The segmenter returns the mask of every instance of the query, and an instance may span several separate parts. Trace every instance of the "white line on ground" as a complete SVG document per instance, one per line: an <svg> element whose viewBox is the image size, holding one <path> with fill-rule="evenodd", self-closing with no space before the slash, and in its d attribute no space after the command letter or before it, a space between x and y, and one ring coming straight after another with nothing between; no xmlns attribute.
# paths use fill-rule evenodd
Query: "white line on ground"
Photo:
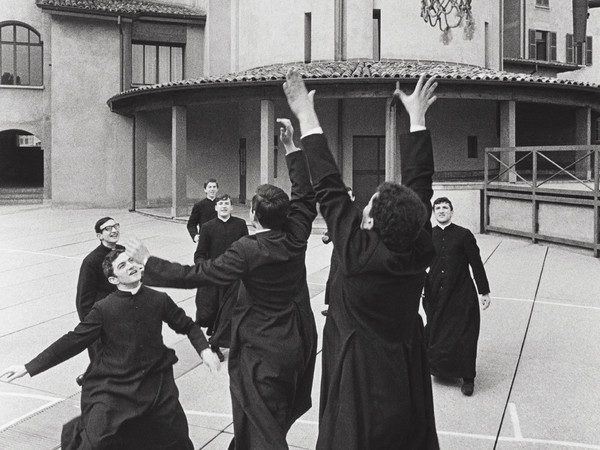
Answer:
<svg viewBox="0 0 600 450"><path fill-rule="evenodd" d="M28 413L23 415L0 426L0 432L23 420L32 415L49 407L64 400L65 399L48 397L31 394L5 393L0 393L0 396L6 396L23 397L39 399L48 401L49 402L39 407Z"/></svg>
<svg viewBox="0 0 600 450"><path fill-rule="evenodd" d="M600 450L600 445L587 444L569 441L562 441L545 439L525 438L522 436L515 407L514 413L514 417L517 417L517 421L516 426L513 417L513 427L515 431L515 437L506 437L500 436L498 441L521 443L532 443L558 446L574 448L583 448L587 449ZM442 435L496 441L496 435L489 435L466 433L446 431L439 431L438 429L437 434ZM185 414L212 417L222 417L232 419L232 414L203 412L186 410ZM318 426L319 422L299 419L296 423ZM514 404L509 402L509 407L511 410L511 418L513 412Z"/></svg>
<svg viewBox="0 0 600 450"><path fill-rule="evenodd" d="M0 251L10 252L23 253L29 254L46 256L59 258L70 259L83 260L83 257L78 257L68 256L50 253L42 252L38 252L16 249L14 249L0 248Z"/></svg>
<svg viewBox="0 0 600 450"><path fill-rule="evenodd" d="M577 305L565 303L548 301L536 299L536 304L568 307L584 309L600 310L600 307L583 305ZM532 303L534 301L531 299L517 298L505 297L493 296L492 299L515 301Z"/></svg>
<svg viewBox="0 0 600 450"><path fill-rule="evenodd" d="M522 439L523 437L521 430L520 423L517 412L515 404L511 402L508 405L515 438Z"/></svg>

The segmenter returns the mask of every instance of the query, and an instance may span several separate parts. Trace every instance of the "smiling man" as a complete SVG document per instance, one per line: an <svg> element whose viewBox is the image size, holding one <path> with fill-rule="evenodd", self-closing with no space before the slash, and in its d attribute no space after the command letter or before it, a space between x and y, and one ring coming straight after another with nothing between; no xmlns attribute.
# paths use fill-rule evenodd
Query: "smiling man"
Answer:
<svg viewBox="0 0 600 450"><path fill-rule="evenodd" d="M487 309L491 303L489 283L475 238L469 230L452 223L453 205L447 197L440 197L433 202L433 214L437 222L432 231L432 240L437 254L430 267L423 304L427 317L426 333L428 342L428 358L432 375L443 378L463 378L461 390L464 395L469 396L473 395L476 370L477 345L480 325L480 313L477 300L477 295L469 267L470 266L479 292L482 309Z"/></svg>
<svg viewBox="0 0 600 450"><path fill-rule="evenodd" d="M201 228L204 223L216 217L215 206L215 200L219 189L217 179L211 178L204 183L205 198L194 204L193 208L187 223L187 228L190 235L194 242L198 242Z"/></svg>
<svg viewBox="0 0 600 450"><path fill-rule="evenodd" d="M62 449L126 448L131 449L194 449L188 435L187 419L179 402L172 366L178 361L175 352L164 345L162 334L163 321L178 334L186 334L209 369L219 369L220 363L216 355L211 351L201 330L167 294L141 285L142 266L133 262L122 250L113 250L103 260L104 272L109 282L117 287L117 291L94 304L90 312L76 328L53 343L27 364L12 366L0 373L0 377L10 382L27 374L34 376L59 364L76 355L102 337L102 345L84 380L81 398L81 419L67 423L61 440ZM152 439L147 439L147 430L151 431Z"/></svg>
<svg viewBox="0 0 600 450"><path fill-rule="evenodd" d="M228 286L219 286L215 285L199 287L196 294L196 321L199 325L208 327L208 334L212 336L210 341L212 348L223 362L224 358L219 347L230 348L231 313L239 290L239 280ZM198 265L201 261L214 259L222 254L235 242L242 237L248 235L248 229L246 223L243 219L232 216L233 208L229 194L225 194L216 198L215 205L217 217L207 222L202 226L197 248L194 257L194 263Z"/></svg>
<svg viewBox="0 0 600 450"><path fill-rule="evenodd" d="M94 228L97 237L101 243L95 249L84 258L81 265L78 279L76 295L76 309L81 322L89 312L97 301L105 297L116 290L116 285L110 283L104 275L102 267L102 263L107 254L116 248L125 249L117 243L120 237L120 225L111 217L103 217L96 222ZM99 341L87 348L91 363L98 351ZM83 374L77 377L76 382L81 386L83 379Z"/></svg>

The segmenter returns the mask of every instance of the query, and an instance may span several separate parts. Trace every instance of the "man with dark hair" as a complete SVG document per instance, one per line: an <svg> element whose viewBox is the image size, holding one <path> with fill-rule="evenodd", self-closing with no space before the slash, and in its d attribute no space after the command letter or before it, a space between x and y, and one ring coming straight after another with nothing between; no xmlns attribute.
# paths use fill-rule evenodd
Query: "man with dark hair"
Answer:
<svg viewBox="0 0 600 450"><path fill-rule="evenodd" d="M432 230L432 240L437 253L429 271L423 304L427 317L426 333L428 341L428 356L431 374L435 376L449 379L462 378L461 392L470 397L474 391L474 379L476 375L476 366L477 346L480 324L480 314L477 294L469 269L470 265L479 292L482 309L487 309L491 303L489 283L475 238L469 230L452 223L453 205L447 197L440 197L433 202L433 215L438 223Z"/></svg>
<svg viewBox="0 0 600 450"><path fill-rule="evenodd" d="M306 279L305 255L312 222L316 216L315 198L304 153L293 145L293 127L288 119L278 119L281 125L280 137L285 149L292 189L291 198L279 187L268 185L259 186L252 200L250 220L256 229L256 234L244 237L233 243L228 250L216 259L200 261L196 266L184 266L151 256L145 246L139 240L126 244L127 251L136 261L145 263L145 277L151 277L155 285L190 289L209 283L227 286L237 280L241 280L238 298L233 312L229 358L229 370L234 428L234 438L229 449L278 450L288 448L286 436L292 424L311 407L311 393L316 356L317 336Z"/></svg>
<svg viewBox="0 0 600 450"><path fill-rule="evenodd" d="M308 93L299 72L293 69L288 72L284 90L291 110L299 120L303 143L318 201L339 258L339 264L331 284L330 305L323 338L321 393L317 450L439 449L435 425L431 381L427 364L422 322L418 310L427 268L434 254L427 218L432 193L433 157L429 132L425 128L425 112L436 99L433 93L437 85L434 77L426 82L422 76L410 96L397 89L394 93L404 105L410 118L411 133L401 136L400 149L403 186L393 183L385 183L379 186L361 215L351 202L318 120L313 103L314 91Z"/></svg>
<svg viewBox="0 0 600 450"><path fill-rule="evenodd" d="M76 328L56 341L27 364L12 366L4 370L0 375L10 382L27 374L34 376L71 358L101 338L103 343L84 380L81 399L82 418L75 422L71 421L65 426L75 429L63 432L61 449L126 449L182 450L194 448L189 438L187 420L178 398L172 367L177 361L175 352L163 344L162 329L163 321L179 334L185 334L210 370L221 367L218 358L210 349L202 331L168 295L141 285L142 267L134 262L122 249L110 251L104 260L103 269L108 279L118 290L94 304L90 312ZM153 440L145 439L138 431L138 427L152 432ZM138 442L129 440L133 435L144 441L143 446Z"/></svg>
<svg viewBox="0 0 600 450"><path fill-rule="evenodd" d="M80 322L82 321L92 308L95 303L116 290L116 286L108 281L102 270L102 262L108 253L116 248L124 249L125 248L117 244L120 236L120 225L111 217L103 217L95 223L94 228L97 237L101 243L90 253L83 259L80 269L77 286L76 297L76 308ZM92 362L98 350L99 342L88 347L88 354ZM81 385L84 374L78 376L76 380L79 385Z"/></svg>
<svg viewBox="0 0 600 450"><path fill-rule="evenodd" d="M325 295L324 304L328 306L329 304L329 298L331 286L331 283L335 275L335 273L338 267L338 258L336 252L335 245L332 250L330 261L330 268L328 278L326 282ZM327 230L322 237L322 243L328 244L332 242L331 238ZM352 188L347 186L346 189L350 199L353 203L355 201L355 197ZM321 312L323 316L327 316L328 310L324 308Z"/></svg>
<svg viewBox="0 0 600 450"><path fill-rule="evenodd" d="M225 361L219 347L230 348L231 313L239 290L239 280L228 286L211 285L198 288L196 296L196 323L209 328L207 334L212 336L210 340L212 350L219 356L220 360ZM202 226L196 252L194 256L195 265L201 261L214 259L222 254L236 241L244 236L248 235L248 229L246 223L243 219L232 216L232 209L231 198L227 193L216 198L215 203L217 218L208 221Z"/></svg>
<svg viewBox="0 0 600 450"><path fill-rule="evenodd" d="M214 178L209 178L204 184L205 198L194 204L193 208L187 223L187 229L194 242L198 242L200 231L203 224L217 216L215 208L215 201L218 191L218 181Z"/></svg>

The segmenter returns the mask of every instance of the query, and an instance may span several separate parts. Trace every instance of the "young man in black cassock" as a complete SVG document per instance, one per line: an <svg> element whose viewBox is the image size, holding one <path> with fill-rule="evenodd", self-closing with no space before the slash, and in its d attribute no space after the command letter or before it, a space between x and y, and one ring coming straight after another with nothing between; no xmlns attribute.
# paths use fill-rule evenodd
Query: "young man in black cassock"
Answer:
<svg viewBox="0 0 600 450"><path fill-rule="evenodd" d="M84 258L81 265L78 280L76 294L76 308L80 322L82 321L92 308L94 304L116 290L116 285L110 283L104 274L102 267L103 260L107 256L109 252L116 248L125 249L117 243L120 236L120 226L112 217L103 217L96 222L94 228L100 243L95 249ZM88 347L88 352L91 362L98 351L99 342ZM76 382L81 385L84 375L78 375Z"/></svg>
<svg viewBox="0 0 600 450"><path fill-rule="evenodd" d="M229 449L278 450L288 448L286 436L292 424L311 407L311 393L316 356L317 336L306 279L305 256L312 223L316 215L315 198L304 153L293 146L293 129L289 120L277 119L282 124L280 136L286 150L286 160L292 185L291 200L284 191L273 185L259 185L252 201L250 219L257 230L256 234L244 237L235 242L225 253L214 260L201 261L195 266L185 266L152 257L142 242L134 241L126 244L127 251L136 261L145 263L145 280L159 286L191 289L209 283L227 286L237 280L241 281L238 299L233 311L231 329L231 344L228 361L234 428L234 438Z"/></svg>
<svg viewBox="0 0 600 450"><path fill-rule="evenodd" d="M199 325L209 327L207 334L211 335L210 343L213 350L219 357L222 362L225 358L218 347L230 348L231 313L237 299L239 288L239 280L227 286L207 286L198 289L196 297L197 316L196 320ZM202 226L198 243L197 249L194 255L194 263L197 264L201 261L215 259L226 251L234 242L248 234L248 229L245 220L232 216L232 209L231 198L227 193L216 198L215 203L217 217L207 222ZM202 317L201 313L211 312L206 318Z"/></svg>
<svg viewBox="0 0 600 450"><path fill-rule="evenodd" d="M470 265L481 299L482 309L487 309L491 303L489 283L475 238L469 230L452 223L453 205L448 198L442 197L435 200L433 206L433 214L437 222L432 231L433 244L436 250L436 256L430 268L423 304L427 317L426 333L428 340L428 357L432 375L444 378L463 378L461 390L464 395L471 396L474 391L474 379L476 375L476 366L477 346L480 324L480 314L477 294L469 269Z"/></svg>
<svg viewBox="0 0 600 450"><path fill-rule="evenodd" d="M206 365L211 369L219 369L219 359L210 349L202 331L168 295L143 286L141 282L142 268L128 257L123 250L113 250L104 260L103 267L109 281L117 286L118 290L94 304L90 312L76 328L56 341L24 366L12 366L4 370L0 375L10 382L27 374L34 376L59 364L76 355L100 338L102 345L97 356L93 361L83 383L81 399L82 417L65 425L60 446L65 450L117 449L128 450L194 450L189 438L187 420L179 401L172 368L177 361L176 353L164 345L162 335L162 322L166 323L177 333L186 334ZM146 432L151 432L152 440L147 439ZM145 434L139 432L136 427L143 429Z"/></svg>
<svg viewBox="0 0 600 450"><path fill-rule="evenodd" d="M319 204L337 253L339 264L332 281L328 317L324 328L318 450L439 449L435 425L432 392L421 319L418 310L427 268L434 255L428 221L432 191L433 159L430 135L425 128L425 112L435 100L433 93L437 85L433 78L425 83L422 76L410 97L398 89L394 95L399 97L409 114L412 132L401 137L402 180L406 186L390 183L380 185L361 215L351 202L316 115L313 103L314 90L309 94L298 71L289 70L284 88L290 108L299 120L302 138Z"/></svg>
<svg viewBox="0 0 600 450"><path fill-rule="evenodd" d="M216 179L210 177L204 184L205 198L194 204L193 208L187 223L187 229L193 241L197 243L199 238L200 231L203 224L217 216L215 208L215 201L218 191L218 183Z"/></svg>

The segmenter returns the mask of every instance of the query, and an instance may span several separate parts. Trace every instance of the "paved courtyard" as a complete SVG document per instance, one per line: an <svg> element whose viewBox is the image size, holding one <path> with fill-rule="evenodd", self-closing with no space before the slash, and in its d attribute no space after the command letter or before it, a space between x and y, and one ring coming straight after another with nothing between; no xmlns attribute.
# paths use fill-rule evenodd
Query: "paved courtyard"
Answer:
<svg viewBox="0 0 600 450"><path fill-rule="evenodd" d="M589 251L541 245L496 235L477 236L492 289L492 306L482 314L477 376L474 397L463 397L458 384L433 382L437 425L442 449L600 449L600 293L600 263ZM97 245L92 223L108 214L121 223L122 241L134 236L144 240L154 255L189 264L195 248L183 224L120 210L67 210L33 206L0 206L0 368L28 361L47 345L78 324L74 301L79 266L83 257ZM80 390L74 378L86 369L87 353L82 354L34 378L26 376L12 383L0 383L0 449L58 449L62 424L78 414ZM233 434L226 366L219 373L211 373L203 366L188 340L165 327L165 340L180 356L174 370L196 449L226 449ZM319 332L326 321L321 314L331 248L321 243L319 231L310 237L306 264L312 304ZM313 407L295 424L287 437L292 449L314 449L317 437L320 366L318 361L313 392ZM175 301L193 317L195 291L167 289Z"/></svg>

